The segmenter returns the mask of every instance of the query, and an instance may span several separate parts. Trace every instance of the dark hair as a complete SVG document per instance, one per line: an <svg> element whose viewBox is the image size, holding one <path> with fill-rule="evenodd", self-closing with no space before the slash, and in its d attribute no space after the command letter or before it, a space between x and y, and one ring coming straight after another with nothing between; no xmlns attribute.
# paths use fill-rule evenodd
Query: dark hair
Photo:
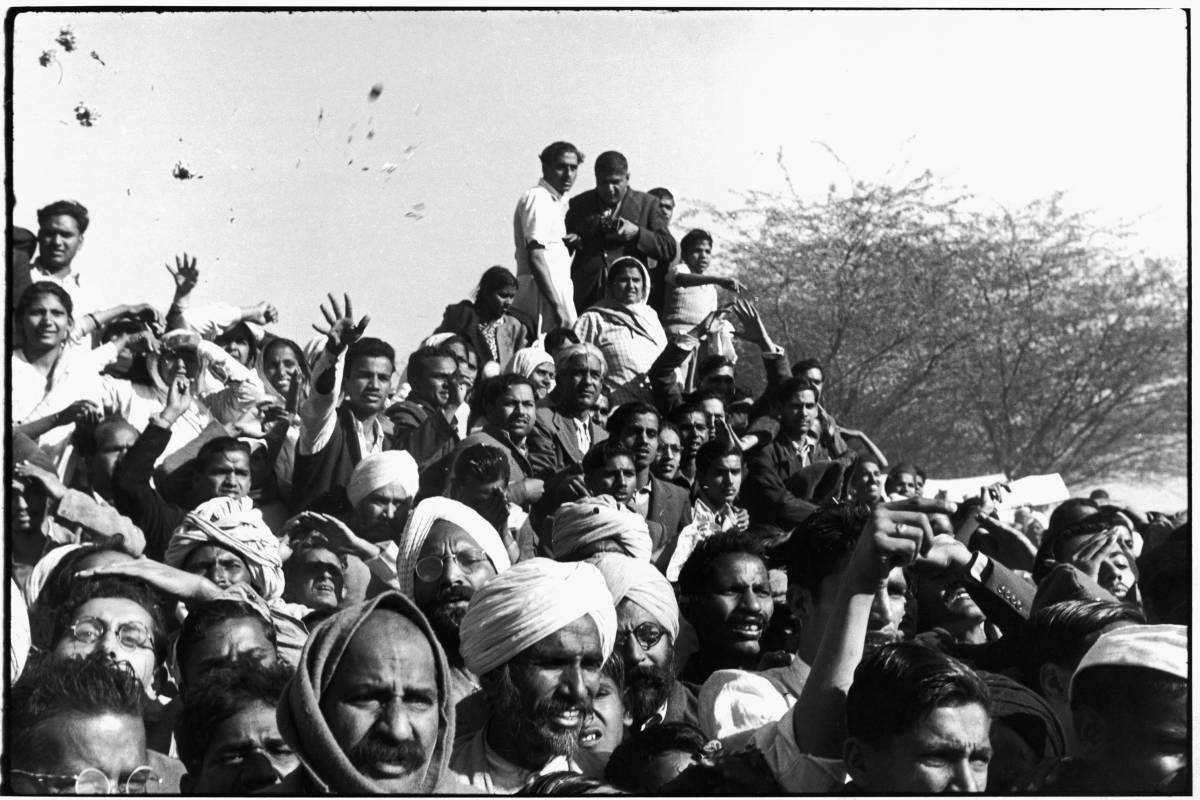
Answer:
<svg viewBox="0 0 1200 800"><path fill-rule="evenodd" d="M549 796L553 795L570 796L579 796L593 794L599 789L604 789L608 786L603 782L569 770L564 770L532 775L517 794L523 796Z"/></svg>
<svg viewBox="0 0 1200 800"><path fill-rule="evenodd" d="M254 607L245 602L231 599L218 599L201 603L193 606L184 622L175 647L176 662L182 676L192 649L208 630L220 624L230 620L252 619L261 627L273 645L277 644L276 633L273 625L265 619L261 615Z"/></svg>
<svg viewBox="0 0 1200 800"><path fill-rule="evenodd" d="M579 344L580 340L577 334L570 327L559 327L553 329L546 334L544 342L544 349L551 354L568 343L573 344Z"/></svg>
<svg viewBox="0 0 1200 800"><path fill-rule="evenodd" d="M60 728L55 718L66 713L96 716L111 714L142 719L146 698L141 682L127 663L113 661L104 653L98 651L84 658L59 661L44 659L30 665L11 689L6 706L10 753L9 765L23 768L40 764L39 758L54 752L51 732Z"/></svg>
<svg viewBox="0 0 1200 800"><path fill-rule="evenodd" d="M70 200L58 200L38 210L36 214L39 227L47 225L52 217L59 216L70 216L76 221L80 234L85 233L89 225L90 221L87 208L78 202Z"/></svg>
<svg viewBox="0 0 1200 800"><path fill-rule="evenodd" d="M632 401L621 405L612 410L606 422L606 430L610 437L618 437L626 425L630 424L634 417L645 414L653 415L661 424L661 415L655 407L644 402Z"/></svg>
<svg viewBox="0 0 1200 800"><path fill-rule="evenodd" d="M636 464L636 458L632 450L614 438L609 438L593 445L583 457L581 464L585 476L602 469L609 460L616 457L626 457Z"/></svg>
<svg viewBox="0 0 1200 800"><path fill-rule="evenodd" d="M877 746L885 745L891 737L910 732L919 721L937 708L977 703L990 712L990 699L987 686L975 672L957 660L935 649L913 642L899 642L885 645L866 657L855 670L854 679L846 698L847 735Z"/></svg>
<svg viewBox="0 0 1200 800"><path fill-rule="evenodd" d="M298 577L297 573L301 565L298 556L317 550L325 550L335 555L344 574L348 567L348 560L345 553L337 549L321 534L317 534L299 539L292 548L292 552L288 559L283 562L282 567L285 583L289 584Z"/></svg>
<svg viewBox="0 0 1200 800"><path fill-rule="evenodd" d="M810 391L814 393L814 397L819 399L820 391L811 381L803 377L793 377L784 381L778 388L776 394L776 399L779 404L785 404L794 396L803 391Z"/></svg>
<svg viewBox="0 0 1200 800"><path fill-rule="evenodd" d="M461 346L464 352L464 357L467 363L475 361L474 368L478 369L478 355L472 344L459 334L452 334L434 346L441 356L452 358L458 367L463 363L453 348L456 344Z"/></svg>
<svg viewBox="0 0 1200 800"><path fill-rule="evenodd" d="M1090 514L1066 524L1053 525L1045 531L1035 559L1033 574L1035 582L1043 580L1053 567L1052 563L1063 559L1062 545L1073 538L1098 534L1116 525L1129 525L1129 520L1117 509L1109 507Z"/></svg>
<svg viewBox="0 0 1200 800"><path fill-rule="evenodd" d="M195 458L195 466L198 471L204 471L216 457L232 452L243 452L249 459L251 455L250 447L247 443L235 438L227 436L222 436L210 440L203 445Z"/></svg>
<svg viewBox="0 0 1200 800"><path fill-rule="evenodd" d="M1190 624L1191 594L1191 544L1189 536L1172 537L1156 547L1146 549L1137 561L1139 575L1138 584L1146 611L1155 622Z"/></svg>
<svg viewBox="0 0 1200 800"><path fill-rule="evenodd" d="M61 285L47 281L36 281L25 289L18 300L14 315L17 319L25 314L38 298L48 295L54 296L59 300L69 317L73 317L74 304L70 295Z"/></svg>
<svg viewBox="0 0 1200 800"><path fill-rule="evenodd" d="M412 352L408 358L407 367L407 374L409 378L425 378L428 373L427 361L435 359L450 358L452 361L454 357L444 352L437 346L425 345Z"/></svg>
<svg viewBox="0 0 1200 800"><path fill-rule="evenodd" d="M223 348L225 343L236 341L244 341L249 345L250 361L251 365L257 364L259 349L258 341L244 321L236 324L216 337L214 342Z"/></svg>
<svg viewBox="0 0 1200 800"><path fill-rule="evenodd" d="M821 584L826 577L841 573L871 512L866 506L843 504L819 508L800 524L783 548L789 584L797 585L808 590L814 599L818 598Z"/></svg>
<svg viewBox="0 0 1200 800"><path fill-rule="evenodd" d="M709 233L701 229L693 229L683 236L679 244L679 250L681 253L702 242L706 242L711 246L713 243L713 238Z"/></svg>
<svg viewBox="0 0 1200 800"><path fill-rule="evenodd" d="M509 481L511 469L507 453L499 448L478 442L459 453L454 462L452 476L455 483L462 486L468 479L486 483L502 480Z"/></svg>
<svg viewBox="0 0 1200 800"><path fill-rule="evenodd" d="M673 193L668 189L664 187L656 187L647 191L646 194L653 196L661 202L663 199L675 200Z"/></svg>
<svg viewBox="0 0 1200 800"><path fill-rule="evenodd" d="M697 375L702 378L707 375L716 370L725 367L735 368L735 363L729 358L722 355L715 354L707 357L701 361L697 369Z"/></svg>
<svg viewBox="0 0 1200 800"><path fill-rule="evenodd" d="M676 424L668 420L660 420L660 424L659 433L660 437L664 432L669 431L674 432L676 436L680 436L680 429Z"/></svg>
<svg viewBox="0 0 1200 800"><path fill-rule="evenodd" d="M649 793L645 783L646 771L655 759L668 752L683 752L695 757L702 755L708 740L697 726L687 722L663 722L631 733L615 748L605 768L605 779L617 788L630 793Z"/></svg>
<svg viewBox="0 0 1200 800"><path fill-rule="evenodd" d="M1052 663L1073 672L1088 650L1108 627L1118 622L1145 623L1145 618L1141 610L1133 606L1113 601L1097 601L1069 600L1035 610L1025 624L1022 672L1023 682L1040 692L1039 670L1044 663Z"/></svg>
<svg viewBox="0 0 1200 800"><path fill-rule="evenodd" d="M565 141L556 141L544 148L538 158L544 167L555 161L562 155L566 153L574 153L576 156L580 165L584 163L585 158L583 153L574 145Z"/></svg>
<svg viewBox="0 0 1200 800"><path fill-rule="evenodd" d="M1070 688L1070 706L1073 712L1085 707L1093 709L1106 718L1125 717L1138 714L1148 705L1165 695L1174 701L1187 704L1189 692L1188 680L1150 667L1104 664L1091 666L1075 673Z"/></svg>
<svg viewBox="0 0 1200 800"><path fill-rule="evenodd" d="M536 392L529 378L515 373L506 373L494 376L486 380L481 387L479 405L480 410L486 409L499 401L510 388L519 385L524 385L530 388L531 392Z"/></svg>
<svg viewBox="0 0 1200 800"><path fill-rule="evenodd" d="M383 340L372 337L363 337L349 346L346 352L345 361L347 376L351 366L358 358L385 358L389 360L394 371L396 361L393 347Z"/></svg>
<svg viewBox="0 0 1200 800"><path fill-rule="evenodd" d="M614 651L605 662L601 670L602 677L608 678L617 686L619 691L623 692L625 684L625 676L624 657L618 652Z"/></svg>
<svg viewBox="0 0 1200 800"><path fill-rule="evenodd" d="M623 174L627 175L629 170L628 162L625 156L616 151L605 151L598 156L594 168L596 176L612 173Z"/></svg>
<svg viewBox="0 0 1200 800"><path fill-rule="evenodd" d="M716 570L715 563L720 557L729 554L747 554L765 560L764 548L759 538L742 531L734 529L715 533L696 546L681 568L678 583L682 597L697 597L705 591Z"/></svg>
<svg viewBox="0 0 1200 800"><path fill-rule="evenodd" d="M250 658L240 657L235 661L207 672L196 686L189 687L183 699L182 710L174 730L180 758L190 774L199 774L217 726L257 702L272 707L277 707L292 673L291 668L281 661L269 666Z"/></svg>
<svg viewBox="0 0 1200 800"><path fill-rule="evenodd" d="M911 462L899 462L890 469L885 480L885 491L890 493L896 484L899 475L906 473L912 475L915 481L919 473L918 467Z"/></svg>
<svg viewBox="0 0 1200 800"><path fill-rule="evenodd" d="M111 575L101 575L93 577L75 580L71 585L64 600L55 612L52 640L55 644L67 634L67 629L73 623L77 610L87 602L94 599L118 598L128 600L142 607L147 613L151 620L156 665L164 664L167 652L167 636L160 595L147 583L137 578Z"/></svg>
<svg viewBox="0 0 1200 800"><path fill-rule="evenodd" d="M507 267L496 265L489 268L483 273L476 290L476 296L502 290L506 288L516 289L518 285L517 277Z"/></svg>
<svg viewBox="0 0 1200 800"><path fill-rule="evenodd" d="M730 441L723 439L713 439L702 445L697 452L695 461L697 477L701 477L713 463L725 457L736 456L744 462L744 455L740 447Z"/></svg>
<svg viewBox="0 0 1200 800"><path fill-rule="evenodd" d="M685 419L692 414L699 414L703 417L706 417L704 410L698 401L694 400L690 400L676 406L670 410L667 416L668 421L677 426L682 425Z"/></svg>
<svg viewBox="0 0 1200 800"><path fill-rule="evenodd" d="M1105 489L1094 489L1089 495L1089 500L1096 501L1104 499L1109 499L1109 495Z"/></svg>
<svg viewBox="0 0 1200 800"><path fill-rule="evenodd" d="M1050 515L1048 519L1044 535L1052 535L1074 523L1079 521L1099 510L1099 506L1093 501L1087 498L1069 498L1058 505Z"/></svg>
<svg viewBox="0 0 1200 800"><path fill-rule="evenodd" d="M791 367L791 374L795 377L803 377L805 372L815 368L821 371L824 378L825 368L821 361L815 358L806 358L795 362Z"/></svg>

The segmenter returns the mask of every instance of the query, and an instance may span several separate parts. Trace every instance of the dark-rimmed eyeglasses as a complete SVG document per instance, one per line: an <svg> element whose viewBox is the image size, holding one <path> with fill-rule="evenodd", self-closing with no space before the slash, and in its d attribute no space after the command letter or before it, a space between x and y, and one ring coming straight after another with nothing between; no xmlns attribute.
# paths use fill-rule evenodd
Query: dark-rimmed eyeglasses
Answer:
<svg viewBox="0 0 1200 800"><path fill-rule="evenodd" d="M50 794L101 795L118 794L141 795L158 793L162 779L148 766L141 766L136 769L122 782L112 782L105 773L96 768L89 767L74 775L35 773L17 769L10 769L11 773L24 776L37 784L40 791Z"/></svg>
<svg viewBox="0 0 1200 800"><path fill-rule="evenodd" d="M648 651L655 647L667 632L663 627L653 622L643 622L632 629L632 637L636 640L643 651ZM629 629L619 629L616 636L615 643L616 649L622 650L626 647L631 635Z"/></svg>
<svg viewBox="0 0 1200 800"><path fill-rule="evenodd" d="M447 560L454 559L464 571L473 571L479 564L490 560L486 553L479 548L467 548L454 553L427 557L419 560L415 566L415 573L417 577L426 582L433 582L440 578Z"/></svg>
<svg viewBox="0 0 1200 800"><path fill-rule="evenodd" d="M142 623L134 621L122 623L116 627L117 640L127 649L154 649L154 637L152 631ZM82 617L71 624L67 629L75 641L86 644L93 644L103 637L109 630L109 626L103 621L94 617Z"/></svg>

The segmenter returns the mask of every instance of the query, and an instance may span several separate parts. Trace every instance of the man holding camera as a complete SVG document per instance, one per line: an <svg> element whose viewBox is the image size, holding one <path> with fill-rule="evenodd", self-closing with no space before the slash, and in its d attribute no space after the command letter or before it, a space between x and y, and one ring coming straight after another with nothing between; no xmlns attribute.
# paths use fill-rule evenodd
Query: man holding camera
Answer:
<svg viewBox="0 0 1200 800"><path fill-rule="evenodd" d="M656 197L629 188L629 163L620 152L608 151L599 156L595 163L596 188L585 192L570 201L565 220L569 243L575 243L574 256L571 267L575 307L580 314L604 297L608 265L624 256L632 256L643 262L651 271L653 283L662 281L660 265L670 264L678 248Z"/></svg>

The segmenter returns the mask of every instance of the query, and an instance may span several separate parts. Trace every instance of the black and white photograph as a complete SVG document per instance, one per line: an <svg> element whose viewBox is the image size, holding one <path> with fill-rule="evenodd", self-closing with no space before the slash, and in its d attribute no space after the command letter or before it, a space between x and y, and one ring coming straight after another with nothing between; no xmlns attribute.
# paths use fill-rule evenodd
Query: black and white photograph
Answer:
<svg viewBox="0 0 1200 800"><path fill-rule="evenodd" d="M2 794L840 796L844 795L1191 795L1191 12L1189 8L180 7L8 7L6 18L7 373L5 663L0 785Z"/></svg>

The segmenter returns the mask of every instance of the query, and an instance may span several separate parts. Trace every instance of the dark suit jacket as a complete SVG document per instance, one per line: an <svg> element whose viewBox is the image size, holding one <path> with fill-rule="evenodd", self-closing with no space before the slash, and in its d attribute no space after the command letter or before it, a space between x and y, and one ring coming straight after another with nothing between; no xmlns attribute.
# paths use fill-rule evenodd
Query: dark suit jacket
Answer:
<svg viewBox="0 0 1200 800"><path fill-rule="evenodd" d="M651 494L647 521L658 525L650 525L650 532L652 543L652 562L661 571L665 572L675 548L680 530L692 522L692 512L687 491L671 483L662 480L651 475Z"/></svg>
<svg viewBox="0 0 1200 800"><path fill-rule="evenodd" d="M585 453L579 449L573 420L559 412L550 404L536 408L535 428L528 438L529 459L536 477L544 478L567 468L581 466ZM593 445L605 440L608 436L604 429L589 421Z"/></svg>
<svg viewBox="0 0 1200 800"><path fill-rule="evenodd" d="M477 355L479 366L492 359L491 353L478 328L479 318L472 301L465 300L446 307L442 321L434 333L451 333L458 334L471 343ZM501 320L496 332L498 359L501 369L506 369L516 351L529 346L531 339L526 324L513 316L506 314Z"/></svg>
<svg viewBox="0 0 1200 800"><path fill-rule="evenodd" d="M363 459L350 408L343 404L336 410L337 422L329 441L321 450L304 456L297 448L294 467L291 511L296 512L310 508L324 497L329 491L343 492L355 467ZM394 434L392 422L381 414L381 421L384 433L383 450L391 449Z"/></svg>
<svg viewBox="0 0 1200 800"><path fill-rule="evenodd" d="M581 238L580 248L575 252L571 268L575 305L580 314L604 296L607 266L621 256L635 256L651 271L652 281L662 281L662 270L655 267L669 264L678 250L656 197L628 188L617 215L639 226L639 231L634 240L627 242L605 236L599 228L599 218L604 210L593 188L570 200L565 222L568 234L578 234Z"/></svg>
<svg viewBox="0 0 1200 800"><path fill-rule="evenodd" d="M741 496L752 522L774 524L785 530L791 530L806 520L822 502L837 494L843 471L854 459L853 451L834 453L827 450L823 441L815 447L809 467L802 467L792 442L779 438L774 439L751 451L746 458L747 474Z"/></svg>

